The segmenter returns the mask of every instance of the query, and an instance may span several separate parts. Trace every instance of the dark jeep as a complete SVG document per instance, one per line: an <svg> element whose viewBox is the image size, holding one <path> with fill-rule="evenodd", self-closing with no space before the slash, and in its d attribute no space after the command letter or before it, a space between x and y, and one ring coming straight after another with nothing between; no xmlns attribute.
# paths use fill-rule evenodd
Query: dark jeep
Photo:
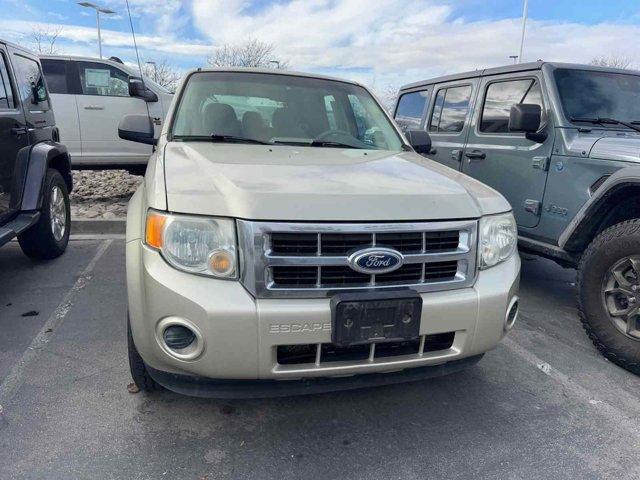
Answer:
<svg viewBox="0 0 640 480"><path fill-rule="evenodd" d="M17 236L24 253L33 258L46 259L55 258L64 252L68 243L70 226L69 192L72 188L72 179L70 171L70 159L65 146L60 143L46 85L38 58L20 47L0 40L0 246Z"/></svg>

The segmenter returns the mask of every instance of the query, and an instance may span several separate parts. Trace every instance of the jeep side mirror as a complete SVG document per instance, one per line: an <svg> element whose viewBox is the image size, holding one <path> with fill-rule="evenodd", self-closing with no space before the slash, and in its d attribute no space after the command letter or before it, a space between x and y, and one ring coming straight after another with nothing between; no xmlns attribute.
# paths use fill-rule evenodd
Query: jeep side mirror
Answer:
<svg viewBox="0 0 640 480"><path fill-rule="evenodd" d="M541 123L542 111L540 105L534 104L518 104L512 106L510 112L508 128L510 132L524 132L527 139L538 143L544 142L548 136L546 132L539 132Z"/></svg>
<svg viewBox="0 0 640 480"><path fill-rule="evenodd" d="M409 143L414 149L417 153L422 154L428 154L431 152L432 144L431 137L426 131L422 130L417 130L413 129L405 131L405 135Z"/></svg>
<svg viewBox="0 0 640 480"><path fill-rule="evenodd" d="M129 77L129 95L132 97L140 98L150 103L159 101L157 95L152 91L146 87L141 77Z"/></svg>
<svg viewBox="0 0 640 480"><path fill-rule="evenodd" d="M154 127L151 118L147 115L126 115L121 120L118 127L118 134L120 138L131 141L146 144L153 145L157 145L157 139L154 138Z"/></svg>

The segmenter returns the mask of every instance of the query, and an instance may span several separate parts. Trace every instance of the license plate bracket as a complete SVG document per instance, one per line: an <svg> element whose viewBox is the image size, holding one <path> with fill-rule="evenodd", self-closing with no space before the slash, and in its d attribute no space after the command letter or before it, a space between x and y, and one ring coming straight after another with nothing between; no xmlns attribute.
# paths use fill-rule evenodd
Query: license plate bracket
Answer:
<svg viewBox="0 0 640 480"><path fill-rule="evenodd" d="M422 308L422 299L418 293L410 290L400 291L340 293L331 298L332 326L332 343L339 346L346 346L386 342L411 340L418 338Z"/></svg>

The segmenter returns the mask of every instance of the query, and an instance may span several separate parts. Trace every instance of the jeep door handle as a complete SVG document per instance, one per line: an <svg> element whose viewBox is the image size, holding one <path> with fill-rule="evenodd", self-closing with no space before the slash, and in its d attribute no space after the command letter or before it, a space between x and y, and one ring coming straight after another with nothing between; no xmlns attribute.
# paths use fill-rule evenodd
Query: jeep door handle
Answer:
<svg viewBox="0 0 640 480"><path fill-rule="evenodd" d="M28 133L28 131L26 127L13 127L15 128L11 128L10 133L13 135L20 137L20 136Z"/></svg>
<svg viewBox="0 0 640 480"><path fill-rule="evenodd" d="M104 110L104 106L96 105L87 105L83 107L86 110Z"/></svg>
<svg viewBox="0 0 640 480"><path fill-rule="evenodd" d="M467 157L470 161L473 160L483 160L486 158L486 154L484 152L477 150L473 150L475 151L467 152L465 153L465 157Z"/></svg>

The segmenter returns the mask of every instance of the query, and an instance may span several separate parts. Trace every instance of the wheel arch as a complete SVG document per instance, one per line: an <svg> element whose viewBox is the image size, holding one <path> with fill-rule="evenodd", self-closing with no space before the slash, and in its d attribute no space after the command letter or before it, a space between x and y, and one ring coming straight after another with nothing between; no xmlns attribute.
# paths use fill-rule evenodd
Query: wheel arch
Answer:
<svg viewBox="0 0 640 480"><path fill-rule="evenodd" d="M71 192L73 185L71 171L71 162L67 149L64 145L50 141L35 144L32 148L29 155L29 159L22 198L21 210L39 210L42 204L42 190L45 177L48 168L56 169L61 175L64 180L69 192Z"/></svg>
<svg viewBox="0 0 640 480"><path fill-rule="evenodd" d="M569 252L583 252L595 236L612 225L635 218L640 218L640 167L626 167L616 172L607 179L602 184L580 210L560 237L559 242L560 247Z"/></svg>

